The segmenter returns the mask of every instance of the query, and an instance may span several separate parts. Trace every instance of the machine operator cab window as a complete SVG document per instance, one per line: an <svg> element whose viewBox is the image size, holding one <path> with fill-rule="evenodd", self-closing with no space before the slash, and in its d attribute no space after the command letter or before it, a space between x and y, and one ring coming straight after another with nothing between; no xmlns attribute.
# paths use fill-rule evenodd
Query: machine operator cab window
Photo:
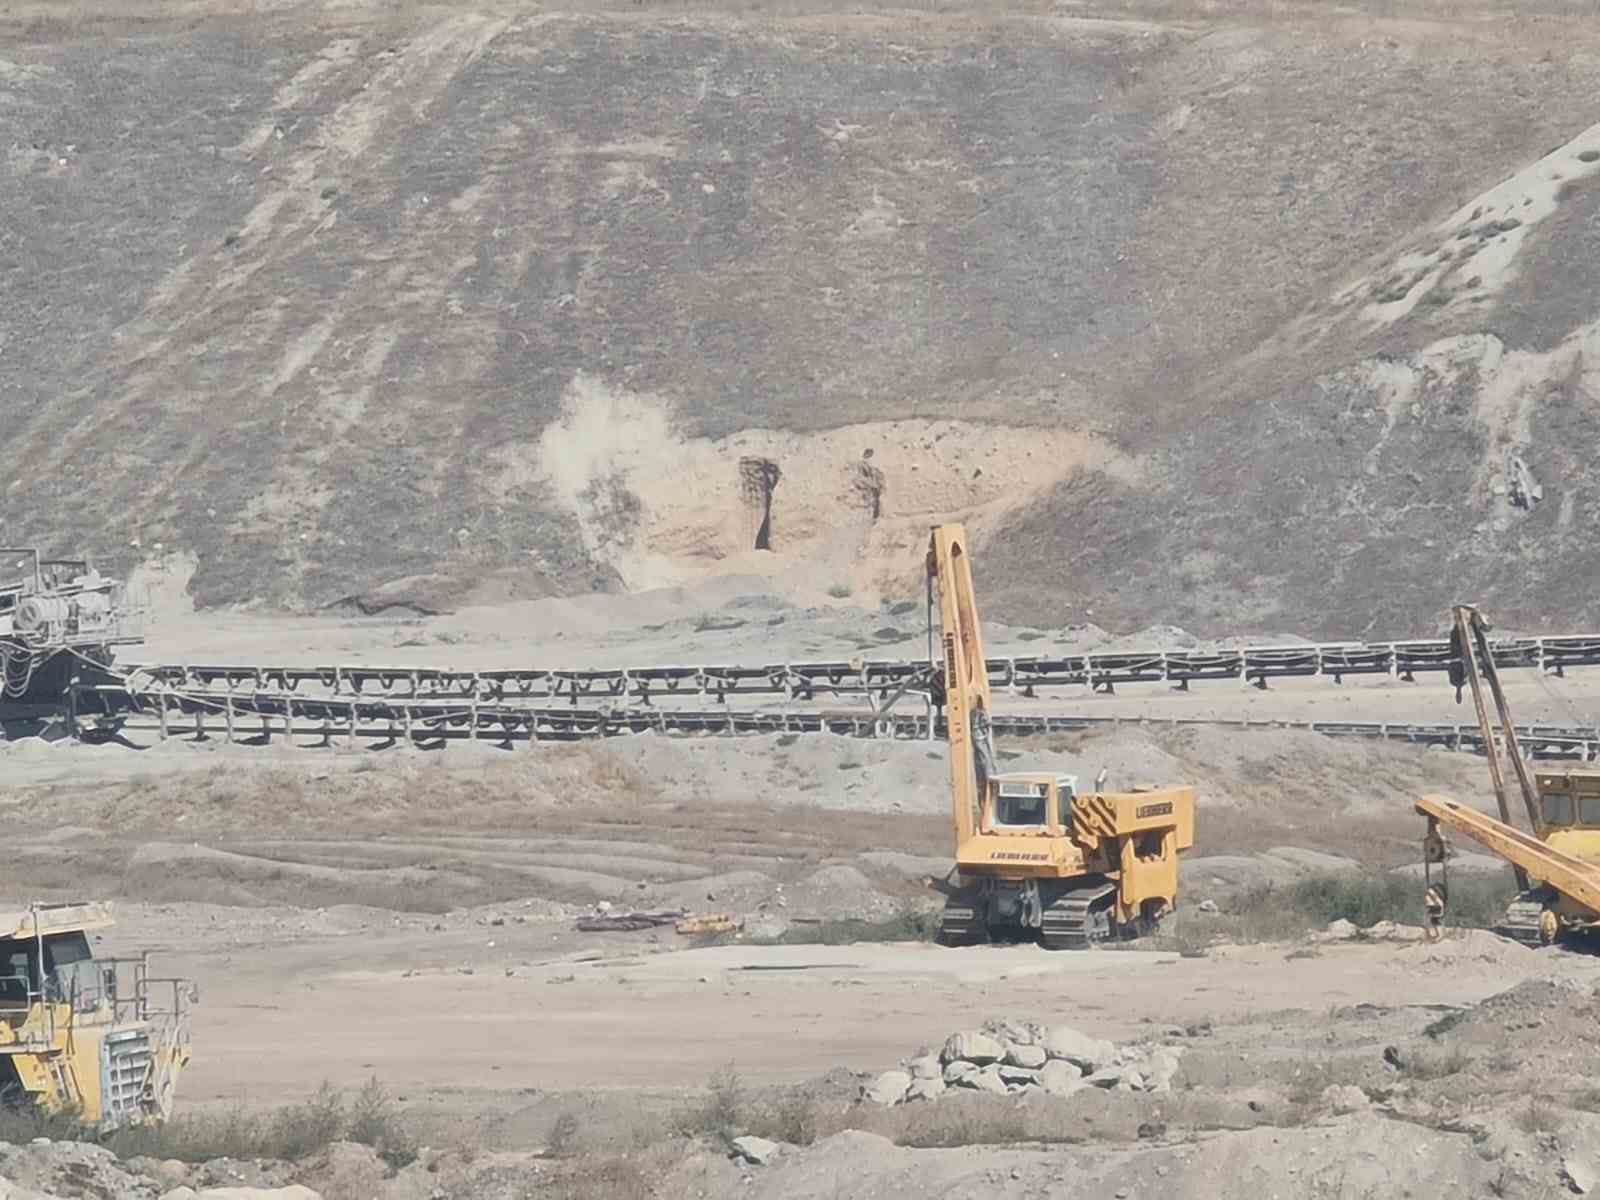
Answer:
<svg viewBox="0 0 1600 1200"><path fill-rule="evenodd" d="M1545 825L1552 828L1579 827L1600 828L1600 779L1592 771L1538 775L1537 784L1540 795L1541 813Z"/></svg>
<svg viewBox="0 0 1600 1200"><path fill-rule="evenodd" d="M1055 779L1056 812L1050 812L1051 785L1036 778L1009 778L1002 776L996 779L993 825L998 830L1015 830L1020 829L1045 830L1053 821L1070 832L1072 822L1071 801L1075 793L1076 777L1063 775Z"/></svg>
<svg viewBox="0 0 1600 1200"><path fill-rule="evenodd" d="M86 934L80 930L45 935L43 939L43 964L41 970L40 941L32 937L0 939L0 1010L25 1010L40 996L52 1002L62 1002L93 993L98 983L98 965L94 960Z"/></svg>
<svg viewBox="0 0 1600 1200"><path fill-rule="evenodd" d="M1575 825L1589 827L1600 827L1600 796L1581 795L1575 798L1571 794L1559 793L1546 793L1541 797L1543 821L1547 826L1562 827Z"/></svg>

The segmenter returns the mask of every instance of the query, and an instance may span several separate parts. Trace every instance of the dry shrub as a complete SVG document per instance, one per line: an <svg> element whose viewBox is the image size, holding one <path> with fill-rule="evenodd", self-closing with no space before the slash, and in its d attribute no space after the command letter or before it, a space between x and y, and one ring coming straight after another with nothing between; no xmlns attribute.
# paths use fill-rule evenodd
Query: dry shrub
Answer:
<svg viewBox="0 0 1600 1200"><path fill-rule="evenodd" d="M1156 944L1194 955L1211 942L1223 940L1244 943L1294 942L1341 919L1364 929L1384 920L1416 925L1422 920L1420 881L1390 873L1353 872L1310 876L1293 883L1250 888L1221 901L1221 911L1210 915L1188 908L1161 935ZM1462 875L1452 880L1447 925L1458 928L1486 928L1500 919L1511 891L1499 878Z"/></svg>
<svg viewBox="0 0 1600 1200"><path fill-rule="evenodd" d="M350 1099L326 1082L311 1099L262 1113L236 1109L224 1113L180 1115L161 1124L139 1125L104 1134L97 1126L82 1124L75 1112L50 1113L36 1107L0 1106L0 1142L23 1145L37 1137L104 1144L121 1158L143 1156L197 1163L223 1158L295 1161L310 1157L335 1142L346 1141L369 1146L392 1167L405 1166L417 1157L416 1143L408 1122L375 1077Z"/></svg>
<svg viewBox="0 0 1600 1200"><path fill-rule="evenodd" d="M712 1075L703 1095L680 1112L675 1123L676 1133L689 1138L707 1137L724 1144L730 1143L733 1138L755 1132L753 1124L759 1121L759 1112L753 1104L738 1072L731 1065L720 1069Z"/></svg>
<svg viewBox="0 0 1600 1200"><path fill-rule="evenodd" d="M1299 1110L1296 1117L1303 1119L1309 1110L1320 1104L1322 1095L1328 1087L1338 1085L1361 1086L1366 1075L1365 1063L1349 1058L1308 1058L1295 1066L1289 1080L1288 1098L1292 1106Z"/></svg>
<svg viewBox="0 0 1600 1200"><path fill-rule="evenodd" d="M1516 1119L1517 1126L1522 1132L1535 1135L1559 1132L1564 1122L1560 1110L1544 1096L1531 1097L1528 1103L1519 1113Z"/></svg>
<svg viewBox="0 0 1600 1200"><path fill-rule="evenodd" d="M1461 1073L1471 1066L1472 1059L1461 1047L1431 1049L1423 1047L1412 1050L1401 1058L1400 1071L1408 1077L1419 1080L1435 1080Z"/></svg>
<svg viewBox="0 0 1600 1200"><path fill-rule="evenodd" d="M144 1156L201 1163L218 1157L296 1161L311 1156L335 1142L347 1141L369 1146L394 1168L405 1165L416 1159L417 1144L405 1118L382 1085L374 1077L350 1100L326 1082L311 1099L262 1113L237 1109L218 1115L181 1115L163 1124L132 1127L112 1134L103 1141L121 1157ZM78 1140L99 1140L92 1130Z"/></svg>
<svg viewBox="0 0 1600 1200"><path fill-rule="evenodd" d="M656 1194L654 1184L659 1177L658 1170L649 1155L592 1153L554 1160L550 1171L541 1173L537 1196L551 1200L650 1200Z"/></svg>

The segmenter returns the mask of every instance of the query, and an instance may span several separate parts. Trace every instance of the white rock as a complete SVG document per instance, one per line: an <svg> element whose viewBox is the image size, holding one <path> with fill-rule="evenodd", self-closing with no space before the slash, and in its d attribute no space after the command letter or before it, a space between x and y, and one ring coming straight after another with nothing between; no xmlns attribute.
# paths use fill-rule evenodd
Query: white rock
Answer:
<svg viewBox="0 0 1600 1200"><path fill-rule="evenodd" d="M1336 1085L1326 1086L1321 1095L1321 1099L1334 1113L1342 1115L1360 1111L1370 1106L1370 1101L1362 1089L1352 1085Z"/></svg>
<svg viewBox="0 0 1600 1200"><path fill-rule="evenodd" d="M936 1100L948 1090L946 1085L940 1078L918 1078L913 1080L905 1098L906 1102Z"/></svg>
<svg viewBox="0 0 1600 1200"><path fill-rule="evenodd" d="M1348 940L1356 937L1359 931L1353 923L1345 919L1338 919L1328 925L1321 940Z"/></svg>
<svg viewBox="0 0 1600 1200"><path fill-rule="evenodd" d="M905 1097L912 1084L912 1076L904 1071L893 1070L884 1073L865 1089L863 1098L873 1103L885 1106L890 1106L900 1103Z"/></svg>
<svg viewBox="0 0 1600 1200"><path fill-rule="evenodd" d="M1089 1037L1070 1027L1060 1026L1050 1030L1045 1038L1044 1048L1049 1058L1065 1060L1079 1067L1085 1073L1093 1072L1114 1059L1116 1051L1112 1043Z"/></svg>
<svg viewBox="0 0 1600 1200"><path fill-rule="evenodd" d="M1426 937L1425 932L1421 926L1403 925L1387 919L1378 922L1362 931L1361 935L1364 939L1390 941L1421 941Z"/></svg>
<svg viewBox="0 0 1600 1200"><path fill-rule="evenodd" d="M1095 1071L1085 1076L1085 1084L1106 1089L1112 1089L1123 1083L1125 1069L1118 1067L1106 1067Z"/></svg>
<svg viewBox="0 0 1600 1200"><path fill-rule="evenodd" d="M1007 1048L1004 1060L1009 1066L1037 1070L1043 1067L1049 1058L1043 1048L1035 1045L1014 1045Z"/></svg>
<svg viewBox="0 0 1600 1200"><path fill-rule="evenodd" d="M912 1059L907 1065L909 1072L914 1079L941 1079L941 1068L938 1056L929 1054Z"/></svg>
<svg viewBox="0 0 1600 1200"><path fill-rule="evenodd" d="M1048 1062L1039 1072L1038 1083L1043 1090L1053 1095L1066 1096L1085 1087L1080 1069L1073 1064L1064 1060L1056 1059Z"/></svg>
<svg viewBox="0 0 1600 1200"><path fill-rule="evenodd" d="M1000 1067L992 1064L960 1079L957 1086L994 1094L1006 1094L1007 1086L1000 1076Z"/></svg>
<svg viewBox="0 0 1600 1200"><path fill-rule="evenodd" d="M985 1024L983 1032L1006 1045L1028 1046L1038 1043L1040 1032L1037 1027L1029 1024L1011 1021L1002 1021Z"/></svg>
<svg viewBox="0 0 1600 1200"><path fill-rule="evenodd" d="M1118 1090L1145 1091L1149 1089L1149 1085L1144 1074L1136 1069L1124 1068L1121 1072L1121 1078L1117 1085Z"/></svg>
<svg viewBox="0 0 1600 1200"><path fill-rule="evenodd" d="M1039 1073L1037 1069L1032 1069L1006 1065L998 1065L998 1072L1002 1081L1009 1085L1026 1086L1037 1083Z"/></svg>
<svg viewBox="0 0 1600 1200"><path fill-rule="evenodd" d="M1200 912L1210 914L1215 914L1219 912L1219 908L1215 901L1210 899L1206 899L1199 902L1196 909Z"/></svg>
<svg viewBox="0 0 1600 1200"><path fill-rule="evenodd" d="M1152 1091L1165 1093L1170 1091L1172 1083L1180 1068L1180 1053L1171 1047L1156 1047L1151 1053L1145 1067L1146 1078Z"/></svg>
<svg viewBox="0 0 1600 1200"><path fill-rule="evenodd" d="M965 1032L952 1035L946 1042L941 1055L941 1059L945 1064L959 1059L983 1065L999 1061L1004 1055L1004 1046L995 1039L979 1032Z"/></svg>
<svg viewBox="0 0 1600 1200"><path fill-rule="evenodd" d="M743 1136L733 1139L732 1145L737 1154L748 1162L755 1165L766 1165L782 1150L778 1143L763 1138L752 1136Z"/></svg>
<svg viewBox="0 0 1600 1200"><path fill-rule="evenodd" d="M962 1060L955 1060L946 1065L943 1072L943 1082L949 1085L954 1085L977 1073L980 1069L976 1064Z"/></svg>

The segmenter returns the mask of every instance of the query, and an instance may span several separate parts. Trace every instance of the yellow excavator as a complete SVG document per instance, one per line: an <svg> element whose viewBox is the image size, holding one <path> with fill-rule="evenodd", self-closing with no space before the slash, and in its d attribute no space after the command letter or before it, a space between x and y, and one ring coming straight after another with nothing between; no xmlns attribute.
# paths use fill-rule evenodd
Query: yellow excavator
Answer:
<svg viewBox="0 0 1600 1200"><path fill-rule="evenodd" d="M1195 793L1189 785L1117 792L1080 791L1073 776L1037 771L997 772L992 737L992 700L974 589L969 543L961 524L934 527L927 560L931 674L935 699L942 695L948 733L958 880L946 899L939 936L944 943L958 944L991 939L1036 937L1050 949L1082 948L1104 940L1149 935L1176 903L1179 853L1194 844ZM936 594L941 636L937 655L932 644L932 613Z"/></svg>
<svg viewBox="0 0 1600 1200"><path fill-rule="evenodd" d="M1459 605L1454 611L1455 682L1459 693L1462 685L1470 683L1500 814L1499 820L1443 795L1427 795L1416 801L1415 810L1427 818L1424 849L1427 914L1430 932L1436 935L1448 904L1448 847L1446 829L1465 834L1512 865L1519 890L1494 931L1529 945L1550 945L1565 931L1600 927L1600 768L1578 767L1530 772L1522 755L1508 701L1501 686L1487 636L1488 626L1475 608ZM1483 693L1483 680L1488 682L1503 729L1504 745L1520 786L1531 834L1513 825L1504 773Z"/></svg>

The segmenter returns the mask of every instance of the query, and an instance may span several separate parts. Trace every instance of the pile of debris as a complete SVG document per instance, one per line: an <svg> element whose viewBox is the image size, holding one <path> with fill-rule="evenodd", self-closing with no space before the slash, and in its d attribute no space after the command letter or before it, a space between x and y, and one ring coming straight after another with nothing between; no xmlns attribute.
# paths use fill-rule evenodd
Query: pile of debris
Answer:
<svg viewBox="0 0 1600 1200"><path fill-rule="evenodd" d="M1181 1051L1163 1044L1129 1044L1120 1047L1066 1026L1045 1027L1031 1022L992 1022L978 1030L952 1034L939 1052L925 1052L903 1062L901 1068L883 1073L863 1089L863 1100L885 1106L940 1098L950 1091L963 1089L998 1095L1035 1091L1062 1097L1087 1088L1168 1093L1179 1068Z"/></svg>
<svg viewBox="0 0 1600 1200"><path fill-rule="evenodd" d="M578 919L574 928L584 932L634 931L671 925L678 934L694 934L739 932L744 924L730 913L691 913L685 910L637 911L617 911L609 901L600 901L593 913Z"/></svg>

